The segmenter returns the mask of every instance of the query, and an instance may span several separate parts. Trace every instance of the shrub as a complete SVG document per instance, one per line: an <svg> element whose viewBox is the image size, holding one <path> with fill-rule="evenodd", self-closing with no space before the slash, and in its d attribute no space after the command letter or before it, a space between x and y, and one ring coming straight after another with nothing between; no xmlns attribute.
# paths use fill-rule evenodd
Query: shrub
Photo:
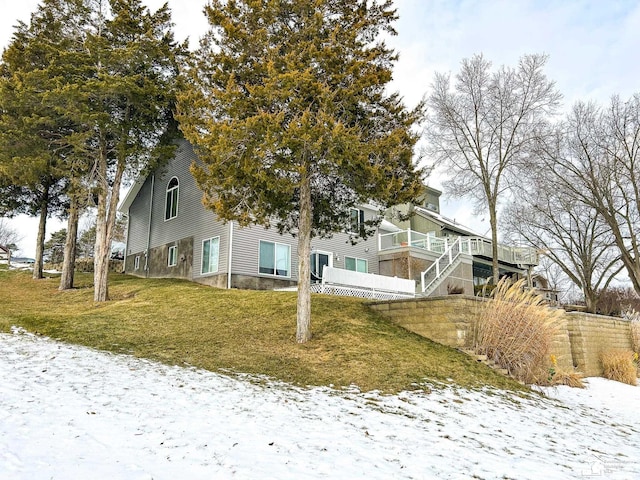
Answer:
<svg viewBox="0 0 640 480"><path fill-rule="evenodd" d="M632 288L615 287L611 287L607 289L598 291L596 306L596 313L603 315L614 316L623 316L625 311L630 310L640 310L640 298Z"/></svg>
<svg viewBox="0 0 640 480"><path fill-rule="evenodd" d="M555 355L551 355L551 365L549 368L549 374L546 382L540 381L537 383L552 386L564 385L574 388L586 388L582 380L583 376L582 373L575 371L566 371L558 367Z"/></svg>
<svg viewBox="0 0 640 480"><path fill-rule="evenodd" d="M492 292L496 287L495 285L491 284L485 284L481 285L474 285L474 294L475 296L484 297L490 297Z"/></svg>
<svg viewBox="0 0 640 480"><path fill-rule="evenodd" d="M460 294L464 294L464 287L456 284L447 284L447 293L450 295Z"/></svg>
<svg viewBox="0 0 640 480"><path fill-rule="evenodd" d="M629 350L613 349L601 352L601 359L603 370L603 376L606 378L631 385L637 385L637 366L635 362L637 361L637 354Z"/></svg>
<svg viewBox="0 0 640 480"><path fill-rule="evenodd" d="M484 303L477 313L472 337L475 344L474 348L477 353L486 355L516 378L527 383L543 382L547 379L549 370L549 354L551 342L555 331L555 322L562 313L562 310L553 310L546 305L544 299L530 290L524 290L524 279L510 285L508 280L502 279L492 293L492 299Z"/></svg>

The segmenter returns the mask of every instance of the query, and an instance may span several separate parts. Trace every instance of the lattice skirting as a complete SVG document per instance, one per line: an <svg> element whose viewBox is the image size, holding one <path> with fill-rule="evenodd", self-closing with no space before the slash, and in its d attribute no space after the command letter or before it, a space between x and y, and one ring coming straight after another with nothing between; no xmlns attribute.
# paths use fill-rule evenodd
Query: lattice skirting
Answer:
<svg viewBox="0 0 640 480"><path fill-rule="evenodd" d="M349 286L313 284L311 286L311 292L320 293L331 295L365 298L376 300L391 300L413 298L413 296L394 292L374 291L376 290L365 289Z"/></svg>

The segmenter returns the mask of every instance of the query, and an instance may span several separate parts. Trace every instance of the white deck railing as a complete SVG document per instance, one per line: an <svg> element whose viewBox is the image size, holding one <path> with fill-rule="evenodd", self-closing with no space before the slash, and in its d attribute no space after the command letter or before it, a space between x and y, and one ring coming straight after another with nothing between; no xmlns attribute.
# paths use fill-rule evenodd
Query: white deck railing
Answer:
<svg viewBox="0 0 640 480"><path fill-rule="evenodd" d="M444 274L448 274L448 270L458 263L462 250L461 248L462 244L461 239L457 238L452 244L448 246L441 256L421 274L421 289L423 293L429 294Z"/></svg>
<svg viewBox="0 0 640 480"><path fill-rule="evenodd" d="M459 239L461 252L476 255L492 258L492 241L481 237L465 237L443 238L425 234L410 230L405 230L392 233L379 235L378 242L379 251L405 247L417 247L435 253L441 254ZM538 254L534 248L526 247L513 247L498 245L498 259L503 262L516 265L538 265Z"/></svg>
<svg viewBox="0 0 640 480"><path fill-rule="evenodd" d="M376 299L383 300L407 298L411 298L415 296L415 281L411 280L367 273L357 272L349 270L325 266L323 269L322 282L318 284L312 284L312 291L319 293Z"/></svg>

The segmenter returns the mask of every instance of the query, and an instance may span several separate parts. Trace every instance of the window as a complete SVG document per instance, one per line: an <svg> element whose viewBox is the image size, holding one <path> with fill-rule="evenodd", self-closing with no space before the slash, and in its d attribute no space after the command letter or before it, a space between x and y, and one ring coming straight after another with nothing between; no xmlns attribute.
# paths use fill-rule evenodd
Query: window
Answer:
<svg viewBox="0 0 640 480"><path fill-rule="evenodd" d="M350 209L350 219L349 232L355 234L360 235L364 226L364 211L359 209Z"/></svg>
<svg viewBox="0 0 640 480"><path fill-rule="evenodd" d="M177 246L173 245L175 246L170 246L168 249L168 265L169 267L176 266L177 264Z"/></svg>
<svg viewBox="0 0 640 480"><path fill-rule="evenodd" d="M345 269L364 273L368 273L368 261L365 259L356 258L352 257L345 257Z"/></svg>
<svg viewBox="0 0 640 480"><path fill-rule="evenodd" d="M259 250L259 273L264 274L288 277L291 275L290 268L290 246L288 245L265 241L260 241Z"/></svg>
<svg viewBox="0 0 640 480"><path fill-rule="evenodd" d="M140 257L139 255L135 257L134 262L134 270L139 270L140 266Z"/></svg>
<svg viewBox="0 0 640 480"><path fill-rule="evenodd" d="M214 273L218 271L219 249L219 237L215 237L213 238L204 240L202 250L202 264L201 273L204 274L210 273Z"/></svg>
<svg viewBox="0 0 640 480"><path fill-rule="evenodd" d="M178 201L179 187L179 183L177 177L172 177L167 186L166 194L165 213L165 220L169 220L177 216Z"/></svg>

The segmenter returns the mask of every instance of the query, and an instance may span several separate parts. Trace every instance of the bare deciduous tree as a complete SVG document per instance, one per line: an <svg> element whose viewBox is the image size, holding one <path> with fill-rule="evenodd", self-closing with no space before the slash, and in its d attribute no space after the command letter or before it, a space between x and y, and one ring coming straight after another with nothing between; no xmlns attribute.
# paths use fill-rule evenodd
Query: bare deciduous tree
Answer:
<svg viewBox="0 0 640 480"><path fill-rule="evenodd" d="M481 55L476 55L469 59L463 59L460 72L456 74L453 89L448 74L437 73L429 100L430 113L427 127L428 149L433 162L447 167L451 178L444 184L447 191L454 196L471 198L475 203L476 210L488 208L493 247L493 271L494 283L498 283L498 204L503 194L509 187L509 176L513 167L530 154L536 139L545 128L549 115L555 112L561 99L553 81L548 80L543 70L547 57L543 55L524 55L516 68L503 66L496 71L491 72L491 63Z"/></svg>
<svg viewBox="0 0 640 480"><path fill-rule="evenodd" d="M7 247L11 249L17 248L17 244L23 239L16 230L10 226L8 222L3 218L0 217L0 245Z"/></svg>
<svg viewBox="0 0 640 480"><path fill-rule="evenodd" d="M552 142L544 142L540 157L554 175L556 183L571 196L573 202L580 203L595 211L605 224L611 235L611 241L619 250L621 261L636 292L640 293L640 252L638 241L640 229L640 96L636 94L629 100L625 102L615 95L606 109L591 103L578 102L569 115L563 131L563 139Z"/></svg>
<svg viewBox="0 0 640 480"><path fill-rule="evenodd" d="M610 229L599 217L593 208L575 201L555 179L555 175L543 166L538 172L534 182L528 177L528 188L522 188L504 212L506 229L512 237L516 237L544 250L545 255L582 291L588 312L595 313L599 289L606 289L623 267L620 261L620 256L614 245L613 236Z"/></svg>

